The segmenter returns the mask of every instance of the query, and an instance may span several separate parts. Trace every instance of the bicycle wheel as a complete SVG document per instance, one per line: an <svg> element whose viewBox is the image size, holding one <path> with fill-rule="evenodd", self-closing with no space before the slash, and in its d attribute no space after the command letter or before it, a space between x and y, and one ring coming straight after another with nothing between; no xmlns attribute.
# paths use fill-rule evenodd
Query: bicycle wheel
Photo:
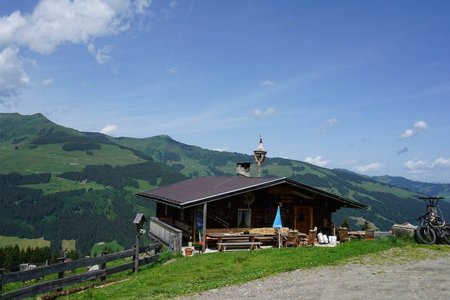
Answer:
<svg viewBox="0 0 450 300"><path fill-rule="evenodd" d="M436 234L434 230L434 229L427 225L421 225L417 227L416 232L416 236L419 243L426 244L432 244L436 243L437 237L436 239Z"/></svg>
<svg viewBox="0 0 450 300"><path fill-rule="evenodd" d="M447 227L442 228L441 231L442 231L441 234L441 239L445 244L450 245L450 227L447 226Z"/></svg>

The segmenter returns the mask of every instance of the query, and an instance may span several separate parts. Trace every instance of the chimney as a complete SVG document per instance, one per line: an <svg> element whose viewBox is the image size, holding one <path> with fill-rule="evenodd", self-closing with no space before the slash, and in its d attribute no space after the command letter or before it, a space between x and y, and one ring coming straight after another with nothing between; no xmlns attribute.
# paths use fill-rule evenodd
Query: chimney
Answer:
<svg viewBox="0 0 450 300"><path fill-rule="evenodd" d="M236 166L237 175L239 176L240 175L247 177L251 177L250 170L251 163L245 162L240 162L242 163L237 163Z"/></svg>

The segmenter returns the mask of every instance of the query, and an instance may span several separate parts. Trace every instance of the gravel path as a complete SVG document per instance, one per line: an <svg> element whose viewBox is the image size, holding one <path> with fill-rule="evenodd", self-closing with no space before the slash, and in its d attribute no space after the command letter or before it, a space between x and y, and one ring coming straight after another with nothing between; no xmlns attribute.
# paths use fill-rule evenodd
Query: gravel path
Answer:
<svg viewBox="0 0 450 300"><path fill-rule="evenodd" d="M242 285L230 286L180 298L177 300L196 299L246 299L250 298L265 299L392 299L450 299L450 253L447 252L433 259L402 261L383 263L370 261L348 263L344 265L328 268L323 267L309 270L299 270L249 282Z"/></svg>

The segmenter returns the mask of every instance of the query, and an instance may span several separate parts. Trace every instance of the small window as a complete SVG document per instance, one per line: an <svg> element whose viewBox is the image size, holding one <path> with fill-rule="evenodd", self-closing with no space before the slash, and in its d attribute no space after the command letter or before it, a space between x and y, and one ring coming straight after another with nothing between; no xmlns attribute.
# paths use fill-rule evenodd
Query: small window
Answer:
<svg viewBox="0 0 450 300"><path fill-rule="evenodd" d="M238 228L250 228L251 226L251 209L238 209Z"/></svg>

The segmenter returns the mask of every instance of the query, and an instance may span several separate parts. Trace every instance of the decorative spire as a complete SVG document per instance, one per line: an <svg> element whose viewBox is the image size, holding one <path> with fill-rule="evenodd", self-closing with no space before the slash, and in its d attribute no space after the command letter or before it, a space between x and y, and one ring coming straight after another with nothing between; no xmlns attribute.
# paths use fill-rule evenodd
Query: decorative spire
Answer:
<svg viewBox="0 0 450 300"><path fill-rule="evenodd" d="M260 135L260 139L259 144L257 148L258 151L264 151L263 142L261 134Z"/></svg>
<svg viewBox="0 0 450 300"><path fill-rule="evenodd" d="M254 150L254 153L255 161L258 167L258 177L262 176L261 175L261 165L264 161L266 157L267 152L264 150L262 137L260 134L260 139L259 144L256 150Z"/></svg>

